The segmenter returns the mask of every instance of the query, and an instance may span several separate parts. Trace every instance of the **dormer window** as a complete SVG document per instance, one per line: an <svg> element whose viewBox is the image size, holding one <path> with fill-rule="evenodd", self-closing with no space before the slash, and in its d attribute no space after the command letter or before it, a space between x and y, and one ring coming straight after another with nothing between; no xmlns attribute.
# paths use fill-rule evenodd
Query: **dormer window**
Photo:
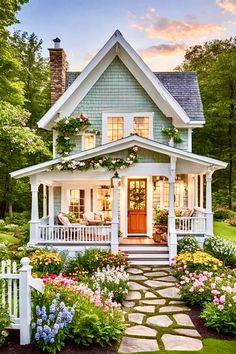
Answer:
<svg viewBox="0 0 236 354"><path fill-rule="evenodd" d="M152 112L147 113L145 112L137 113L103 113L102 142L104 144L116 140L117 140L130 135L131 134L136 134L145 138L153 139L153 117L154 113Z"/></svg>

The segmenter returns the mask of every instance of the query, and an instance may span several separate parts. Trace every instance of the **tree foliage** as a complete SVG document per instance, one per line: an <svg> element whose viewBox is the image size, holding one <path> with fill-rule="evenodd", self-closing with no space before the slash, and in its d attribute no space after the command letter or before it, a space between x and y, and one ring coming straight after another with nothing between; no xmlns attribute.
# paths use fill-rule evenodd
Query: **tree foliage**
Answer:
<svg viewBox="0 0 236 354"><path fill-rule="evenodd" d="M193 70L197 72L200 86L206 120L206 126L202 129L195 129L193 137L193 148L194 152L223 160L229 163L227 169L215 173L213 188L215 199L215 204L224 204L232 208L236 200L236 196L235 189L236 185L235 181L236 169L236 96L236 37L224 40L216 40L189 48L186 53L184 63L177 69L184 70Z"/></svg>

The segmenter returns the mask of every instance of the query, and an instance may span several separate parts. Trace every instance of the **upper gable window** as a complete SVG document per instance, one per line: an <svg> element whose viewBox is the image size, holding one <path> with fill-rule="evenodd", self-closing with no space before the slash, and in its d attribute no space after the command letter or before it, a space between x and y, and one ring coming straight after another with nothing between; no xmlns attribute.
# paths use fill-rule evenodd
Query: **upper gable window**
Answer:
<svg viewBox="0 0 236 354"><path fill-rule="evenodd" d="M133 120L133 132L143 137L148 138L149 138L149 117L134 117Z"/></svg>
<svg viewBox="0 0 236 354"><path fill-rule="evenodd" d="M82 140L82 148L83 152L85 150L91 149L95 147L95 136L94 134L86 133L84 135L83 133Z"/></svg>
<svg viewBox="0 0 236 354"><path fill-rule="evenodd" d="M103 144L116 140L117 140L130 135L131 134L136 134L146 138L153 139L153 117L154 113L152 112L147 113L141 112L137 113L103 113L102 141Z"/></svg>
<svg viewBox="0 0 236 354"><path fill-rule="evenodd" d="M108 117L107 120L107 142L112 142L110 141L117 140L123 138L124 134L124 118L122 117Z"/></svg>

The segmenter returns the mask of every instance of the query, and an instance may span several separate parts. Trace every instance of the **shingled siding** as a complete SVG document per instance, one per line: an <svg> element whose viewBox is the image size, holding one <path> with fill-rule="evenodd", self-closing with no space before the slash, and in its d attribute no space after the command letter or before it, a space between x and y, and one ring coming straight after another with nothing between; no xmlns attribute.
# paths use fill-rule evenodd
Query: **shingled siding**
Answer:
<svg viewBox="0 0 236 354"><path fill-rule="evenodd" d="M152 100L119 58L115 58L114 60L101 76L71 115L76 115L82 112L87 114L94 127L95 128L101 131L102 125L102 113L105 112L129 113L136 112L154 112L154 119L153 123L154 139L159 142L168 144L168 140L162 135L161 131L162 127L171 127L171 119L165 117ZM187 130L181 132L184 142L176 146L179 148L187 150ZM101 135L96 138L96 145L101 145L102 141ZM80 144L78 144L77 149L79 148Z"/></svg>

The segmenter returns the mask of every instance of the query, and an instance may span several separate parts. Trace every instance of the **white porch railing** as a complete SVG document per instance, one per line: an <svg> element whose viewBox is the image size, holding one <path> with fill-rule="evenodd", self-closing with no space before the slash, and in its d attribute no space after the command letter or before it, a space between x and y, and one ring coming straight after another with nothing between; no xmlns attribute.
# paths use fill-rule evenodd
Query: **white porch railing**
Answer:
<svg viewBox="0 0 236 354"><path fill-rule="evenodd" d="M30 262L29 258L26 257L21 259L21 268L17 269L16 261L15 263L10 260L2 261L0 267L0 276L4 281L2 288L2 296L1 301L4 307L6 306L12 322L10 328L16 329L20 329L20 344L22 345L29 344L31 339L31 331L30 327L31 321L31 309L32 305L31 300L31 288L33 288L40 292L43 292L44 288L42 279L36 279L31 276L31 269Z"/></svg>
<svg viewBox="0 0 236 354"><path fill-rule="evenodd" d="M195 234L201 234L205 235L206 231L206 217L204 217L200 216L202 217L176 217L175 220L175 229L177 234L190 234L188 235Z"/></svg>
<svg viewBox="0 0 236 354"><path fill-rule="evenodd" d="M64 226L56 225L43 225L39 224L39 243L50 243L48 244L57 243L111 243L111 226L98 226L76 225L62 225Z"/></svg>

